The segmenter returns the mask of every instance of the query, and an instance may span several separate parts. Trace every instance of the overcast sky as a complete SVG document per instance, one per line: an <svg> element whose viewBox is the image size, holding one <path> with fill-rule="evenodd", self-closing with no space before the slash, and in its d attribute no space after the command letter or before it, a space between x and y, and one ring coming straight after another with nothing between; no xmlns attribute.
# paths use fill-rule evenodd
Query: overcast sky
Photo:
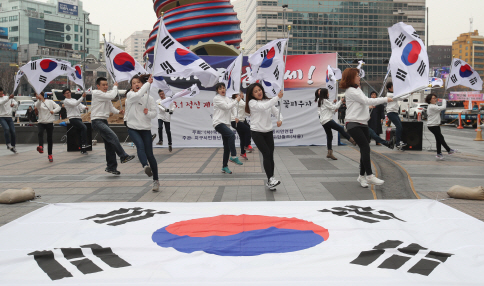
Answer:
<svg viewBox="0 0 484 286"><path fill-rule="evenodd" d="M156 19L152 0L84 0L84 9L91 14L90 18L93 23L100 25L101 34L105 32L106 36L111 31L117 43L121 40L125 39L135 31L142 30L152 30L154 24ZM429 36L431 45L451 45L452 42L459 34L468 32L470 28L469 22L469 18L474 17L474 29L480 30L480 34L484 36L484 18L482 14L484 10L484 0L426 0L430 13L430 20L429 25L430 31Z"/></svg>

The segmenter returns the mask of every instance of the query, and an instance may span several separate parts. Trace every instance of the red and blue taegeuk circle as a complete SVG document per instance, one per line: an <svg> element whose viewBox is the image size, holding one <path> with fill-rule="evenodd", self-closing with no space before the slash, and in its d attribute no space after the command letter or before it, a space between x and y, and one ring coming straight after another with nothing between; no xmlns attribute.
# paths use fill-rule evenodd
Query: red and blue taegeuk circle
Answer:
<svg viewBox="0 0 484 286"><path fill-rule="evenodd" d="M154 80L162 82L163 80L164 82L164 78L161 76L156 76L155 75Z"/></svg>
<svg viewBox="0 0 484 286"><path fill-rule="evenodd" d="M401 59L403 63L407 66L411 66L417 62L422 48L418 41L412 41L406 45L402 53Z"/></svg>
<svg viewBox="0 0 484 286"><path fill-rule="evenodd" d="M122 52L124 53L120 53L115 56L113 61L115 69L121 72L130 72L134 70L135 70L135 61L128 53Z"/></svg>
<svg viewBox="0 0 484 286"><path fill-rule="evenodd" d="M313 247L325 241L329 238L328 230L311 222L295 218L278 217L255 215L220 215L213 217L209 217L177 222L159 229L153 233L152 239L157 245L167 248L173 248L180 252L189 253L200 251L221 256L253 256L271 253L284 253L298 251Z"/></svg>
<svg viewBox="0 0 484 286"><path fill-rule="evenodd" d="M187 66L191 64L197 60L200 59L198 56L188 50L180 48L177 48L175 52L175 60L180 64L184 66Z"/></svg>
<svg viewBox="0 0 484 286"><path fill-rule="evenodd" d="M75 71L76 76L78 79L82 79L82 72L80 67L79 66L75 66L75 69L76 73Z"/></svg>
<svg viewBox="0 0 484 286"><path fill-rule="evenodd" d="M330 82L329 81L329 70L327 70L326 73L326 83Z"/></svg>
<svg viewBox="0 0 484 286"><path fill-rule="evenodd" d="M263 68L267 68L271 66L273 62L273 60L275 56L275 51L274 47L272 47L267 54L263 59L262 63L260 67Z"/></svg>
<svg viewBox="0 0 484 286"><path fill-rule="evenodd" d="M462 65L460 68L459 73L462 78L466 78L471 76L473 73L472 69L467 63L466 65Z"/></svg>
<svg viewBox="0 0 484 286"><path fill-rule="evenodd" d="M57 64L56 62L49 59L45 59L40 62L40 66L43 71L47 73L51 72L52 71L57 68Z"/></svg>

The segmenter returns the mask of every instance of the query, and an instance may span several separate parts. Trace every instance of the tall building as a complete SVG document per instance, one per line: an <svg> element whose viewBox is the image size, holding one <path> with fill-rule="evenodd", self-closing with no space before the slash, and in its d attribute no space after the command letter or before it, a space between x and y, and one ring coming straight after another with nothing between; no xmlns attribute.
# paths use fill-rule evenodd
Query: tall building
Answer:
<svg viewBox="0 0 484 286"><path fill-rule="evenodd" d="M459 58L465 61L469 64L484 78L484 36L480 36L478 30L476 30L473 32L465 33L460 35L452 44L452 52L455 58Z"/></svg>
<svg viewBox="0 0 484 286"><path fill-rule="evenodd" d="M248 2L245 0L235 0L231 1L232 6L233 4L234 11L238 14L236 15L238 20L241 21L240 26L240 30L242 30L242 35L241 33L242 41L240 44L240 47L244 47L245 49L244 45L246 44L243 40L244 38L246 29L250 26L245 20L246 15L247 11L247 6Z"/></svg>
<svg viewBox="0 0 484 286"><path fill-rule="evenodd" d="M450 66L452 59L452 46L440 45L432 45L430 46L429 46L427 52L428 50L429 64L431 69L433 68L446 67Z"/></svg>
<svg viewBox="0 0 484 286"><path fill-rule="evenodd" d="M83 5L82 1L74 0L50 0L47 2L42 2L30 0L0 0L0 27L8 28L9 33L8 38L10 42L18 45L19 49L19 58L24 63L31 60L50 57L67 60L74 64L81 62L83 57L92 54L98 57L99 43L99 25L94 24L89 21L89 13L83 10Z"/></svg>
<svg viewBox="0 0 484 286"><path fill-rule="evenodd" d="M339 56L339 67L343 69L356 60L361 59L365 61L366 80L376 89L380 87L387 70L387 62L391 55L391 44L389 40L387 28L399 22L403 22L412 25L420 36L425 40L425 0L413 0L399 1L387 0L373 1L275 0L256 1L252 0L236 0L238 1L246 1L245 23L252 23L244 31L243 40L247 53L252 53L269 41L286 36L288 24L292 26L291 34L288 48L288 54L308 54L337 52ZM287 8L282 7L287 4Z"/></svg>
<svg viewBox="0 0 484 286"><path fill-rule="evenodd" d="M132 34L126 39L123 42L125 48L126 46L125 51L132 56L137 62L142 63L144 62L143 57L144 54L146 50L145 45L145 44L149 38L150 32L152 31L148 30L144 30L142 31L137 31Z"/></svg>

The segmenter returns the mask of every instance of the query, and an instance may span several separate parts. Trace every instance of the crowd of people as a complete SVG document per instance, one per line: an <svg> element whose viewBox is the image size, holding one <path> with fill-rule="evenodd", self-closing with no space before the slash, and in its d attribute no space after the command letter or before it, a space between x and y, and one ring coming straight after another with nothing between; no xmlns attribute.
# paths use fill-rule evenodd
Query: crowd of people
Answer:
<svg viewBox="0 0 484 286"><path fill-rule="evenodd" d="M402 150L407 145L402 140L402 124L398 113L399 105L397 101L406 97L393 98L393 83L387 83L387 97L380 97L373 91L368 98L361 89L359 69L349 68L343 72L339 87L346 90L343 99L330 100L328 90L322 87L315 91L319 121L326 135L327 158L337 160L333 152L333 130L337 131L352 144L360 148L360 171L357 180L363 188L373 185L381 185L385 182L373 174L370 155L370 140L375 140L376 144ZM158 90L159 99L155 101L150 95L150 91L153 77L149 75L136 75L130 81L130 87L126 94L125 109L116 109L111 102L118 96L117 83L108 91L108 79L101 77L96 80L97 89L93 91L90 110L93 129L101 136L104 142L106 161L106 172L119 176L117 156L122 164L131 161L136 156L127 154L123 148L115 132L109 127L108 120L110 114L122 114L130 137L137 149L137 156L146 175L153 178L152 191L159 191L160 186L157 162L153 152L153 141L157 134L151 134L151 123L154 118L158 119L158 145L163 145L163 128L167 136L169 152L172 152L172 140L170 123L175 107L173 102L168 108L162 104L166 97L164 91ZM276 127L281 127L284 119L275 106L284 95L282 90L274 98L268 98L263 86L257 82L248 86L244 101L244 93L226 95L227 89L223 83L218 83L214 89L212 126L222 136L223 146L222 173L233 174L228 165L229 161L240 166L248 159L246 154L253 151L252 140L263 157L263 165L267 180L266 187L274 191L281 181L275 178L274 148L275 149L272 116L277 118ZM48 160L53 163L53 136L55 113L63 112L62 118L67 118L80 135L81 154L87 155L87 150L92 144L88 141L86 125L82 122L81 113L89 107L82 104L86 94L77 99L72 98L71 91L67 89L62 91L65 98L62 108L52 100L45 98L43 94L36 94L37 101L34 109L28 109L27 118L38 120L38 153L44 153L44 130L47 134ZM15 129L11 114L17 103L12 95L6 96L0 87L0 123L3 128L7 148L17 154ZM428 105L428 128L435 136L437 143L437 160L443 160L441 145L450 154L457 152L447 145L440 129L440 112L446 107L445 100L441 107L437 105L437 97L431 93L426 99ZM386 115L396 127L396 136L389 141L383 140L380 136L385 115L385 103ZM240 153L236 151L234 129L240 137ZM339 124L333 120L334 113L338 113ZM245 120L250 115L250 124Z"/></svg>

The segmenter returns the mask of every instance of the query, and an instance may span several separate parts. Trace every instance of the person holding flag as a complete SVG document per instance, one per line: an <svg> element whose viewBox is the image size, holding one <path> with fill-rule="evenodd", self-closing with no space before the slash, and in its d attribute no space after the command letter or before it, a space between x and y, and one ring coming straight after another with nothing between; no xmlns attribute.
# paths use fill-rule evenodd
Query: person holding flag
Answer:
<svg viewBox="0 0 484 286"><path fill-rule="evenodd" d="M391 102L394 100L390 97L376 98L368 98L363 92L360 87L360 79L359 70L355 68L348 68L343 72L341 81L339 87L346 90L345 95L347 105L346 128L348 132L360 148L360 174L357 180L362 187L366 188L369 184L378 185L382 185L384 181L376 177L372 172L370 154L371 150L369 145L370 137L368 127L368 120L370 119L369 108L370 105L374 105L382 104L386 102Z"/></svg>
<svg viewBox="0 0 484 286"><path fill-rule="evenodd" d="M80 133L81 150L81 154L87 155L86 149L90 147L91 145L87 138L87 129L86 125L82 121L81 111L88 109L82 102L86 97L86 93L83 93L81 97L77 100L73 98L70 89L64 89L63 94L65 97L64 103L69 121L72 126Z"/></svg>
<svg viewBox="0 0 484 286"><path fill-rule="evenodd" d="M252 83L247 89L247 99L245 107L245 112L250 115L251 119L251 126L250 124L252 139L263 156L263 163L265 172L268 179L266 186L272 191L276 191L276 187L281 182L274 177L274 171L275 167L274 158L274 143L273 126L271 116L272 115L279 119L276 126L281 127L283 118L279 111L275 106L279 99L283 98L283 90L279 91L278 95L270 99L266 95L263 85L259 83Z"/></svg>
<svg viewBox="0 0 484 286"><path fill-rule="evenodd" d="M163 124L167 135L169 152L172 152L172 144L171 125L170 120L171 122L171 116L173 113L176 104L172 101L168 108L166 108L162 105L162 101L166 99L165 92L159 88L158 94L160 98L156 102L159 109L158 118L158 127L159 141L156 145L163 145Z"/></svg>
<svg viewBox="0 0 484 286"><path fill-rule="evenodd" d="M9 97L4 94L3 88L0 87L0 125L3 127L4 131L5 142L9 150L17 155L16 147L15 149L16 143L16 136L14 123L12 119L12 108L18 106L18 103L15 101L13 92Z"/></svg>
<svg viewBox="0 0 484 286"><path fill-rule="evenodd" d="M402 141L402 135L403 129L399 113L400 106L398 102L408 97L410 94L398 98L394 98L393 87L393 82L389 82L386 84L387 92L387 97L393 99L393 101L388 103L386 109L388 119L395 125L396 129L395 136L396 134L396 148L402 152L404 147L408 144Z"/></svg>
<svg viewBox="0 0 484 286"><path fill-rule="evenodd" d="M47 99L44 97L44 93L36 94L37 102L35 103L35 107L38 112L38 133L39 147L38 145L37 150L40 154L44 153L43 145L44 145L43 137L44 129L47 133L48 153L48 158L49 162L53 162L53 134L55 117L54 114L60 112L61 108L60 106L56 104L53 100Z"/></svg>
<svg viewBox="0 0 484 286"><path fill-rule="evenodd" d="M237 132L239 136L240 145L241 151L240 157L245 158L243 159L248 160L246 153L250 148L251 137L250 132L250 126L246 124L245 104L243 91L238 94L233 94L231 99L235 100L239 95L240 99L232 109L231 114L231 125Z"/></svg>
<svg viewBox="0 0 484 286"><path fill-rule="evenodd" d="M458 150L451 149L447 144L441 132L440 123L441 125L441 111L446 110L446 100L444 99L441 106L437 105L438 100L436 94L430 94L426 96L425 100L428 105L427 110L428 115L427 124L428 128L434 135L436 140L437 152L436 156L437 160L444 160L444 157L441 151L442 146L445 148L449 155L455 154Z"/></svg>
<svg viewBox="0 0 484 286"><path fill-rule="evenodd" d="M356 145L356 143L350 135L344 131L344 128L340 125L336 123L333 119L334 114L342 104L341 100L337 102L336 98L332 104L329 100L329 96L328 89L324 88L316 89L315 96L315 100L318 104L318 110L320 122L324 129L326 134L327 142L327 147L328 153L326 157L336 161L337 159L333 154L332 145L333 137L332 130L336 130L344 137L354 145Z"/></svg>

